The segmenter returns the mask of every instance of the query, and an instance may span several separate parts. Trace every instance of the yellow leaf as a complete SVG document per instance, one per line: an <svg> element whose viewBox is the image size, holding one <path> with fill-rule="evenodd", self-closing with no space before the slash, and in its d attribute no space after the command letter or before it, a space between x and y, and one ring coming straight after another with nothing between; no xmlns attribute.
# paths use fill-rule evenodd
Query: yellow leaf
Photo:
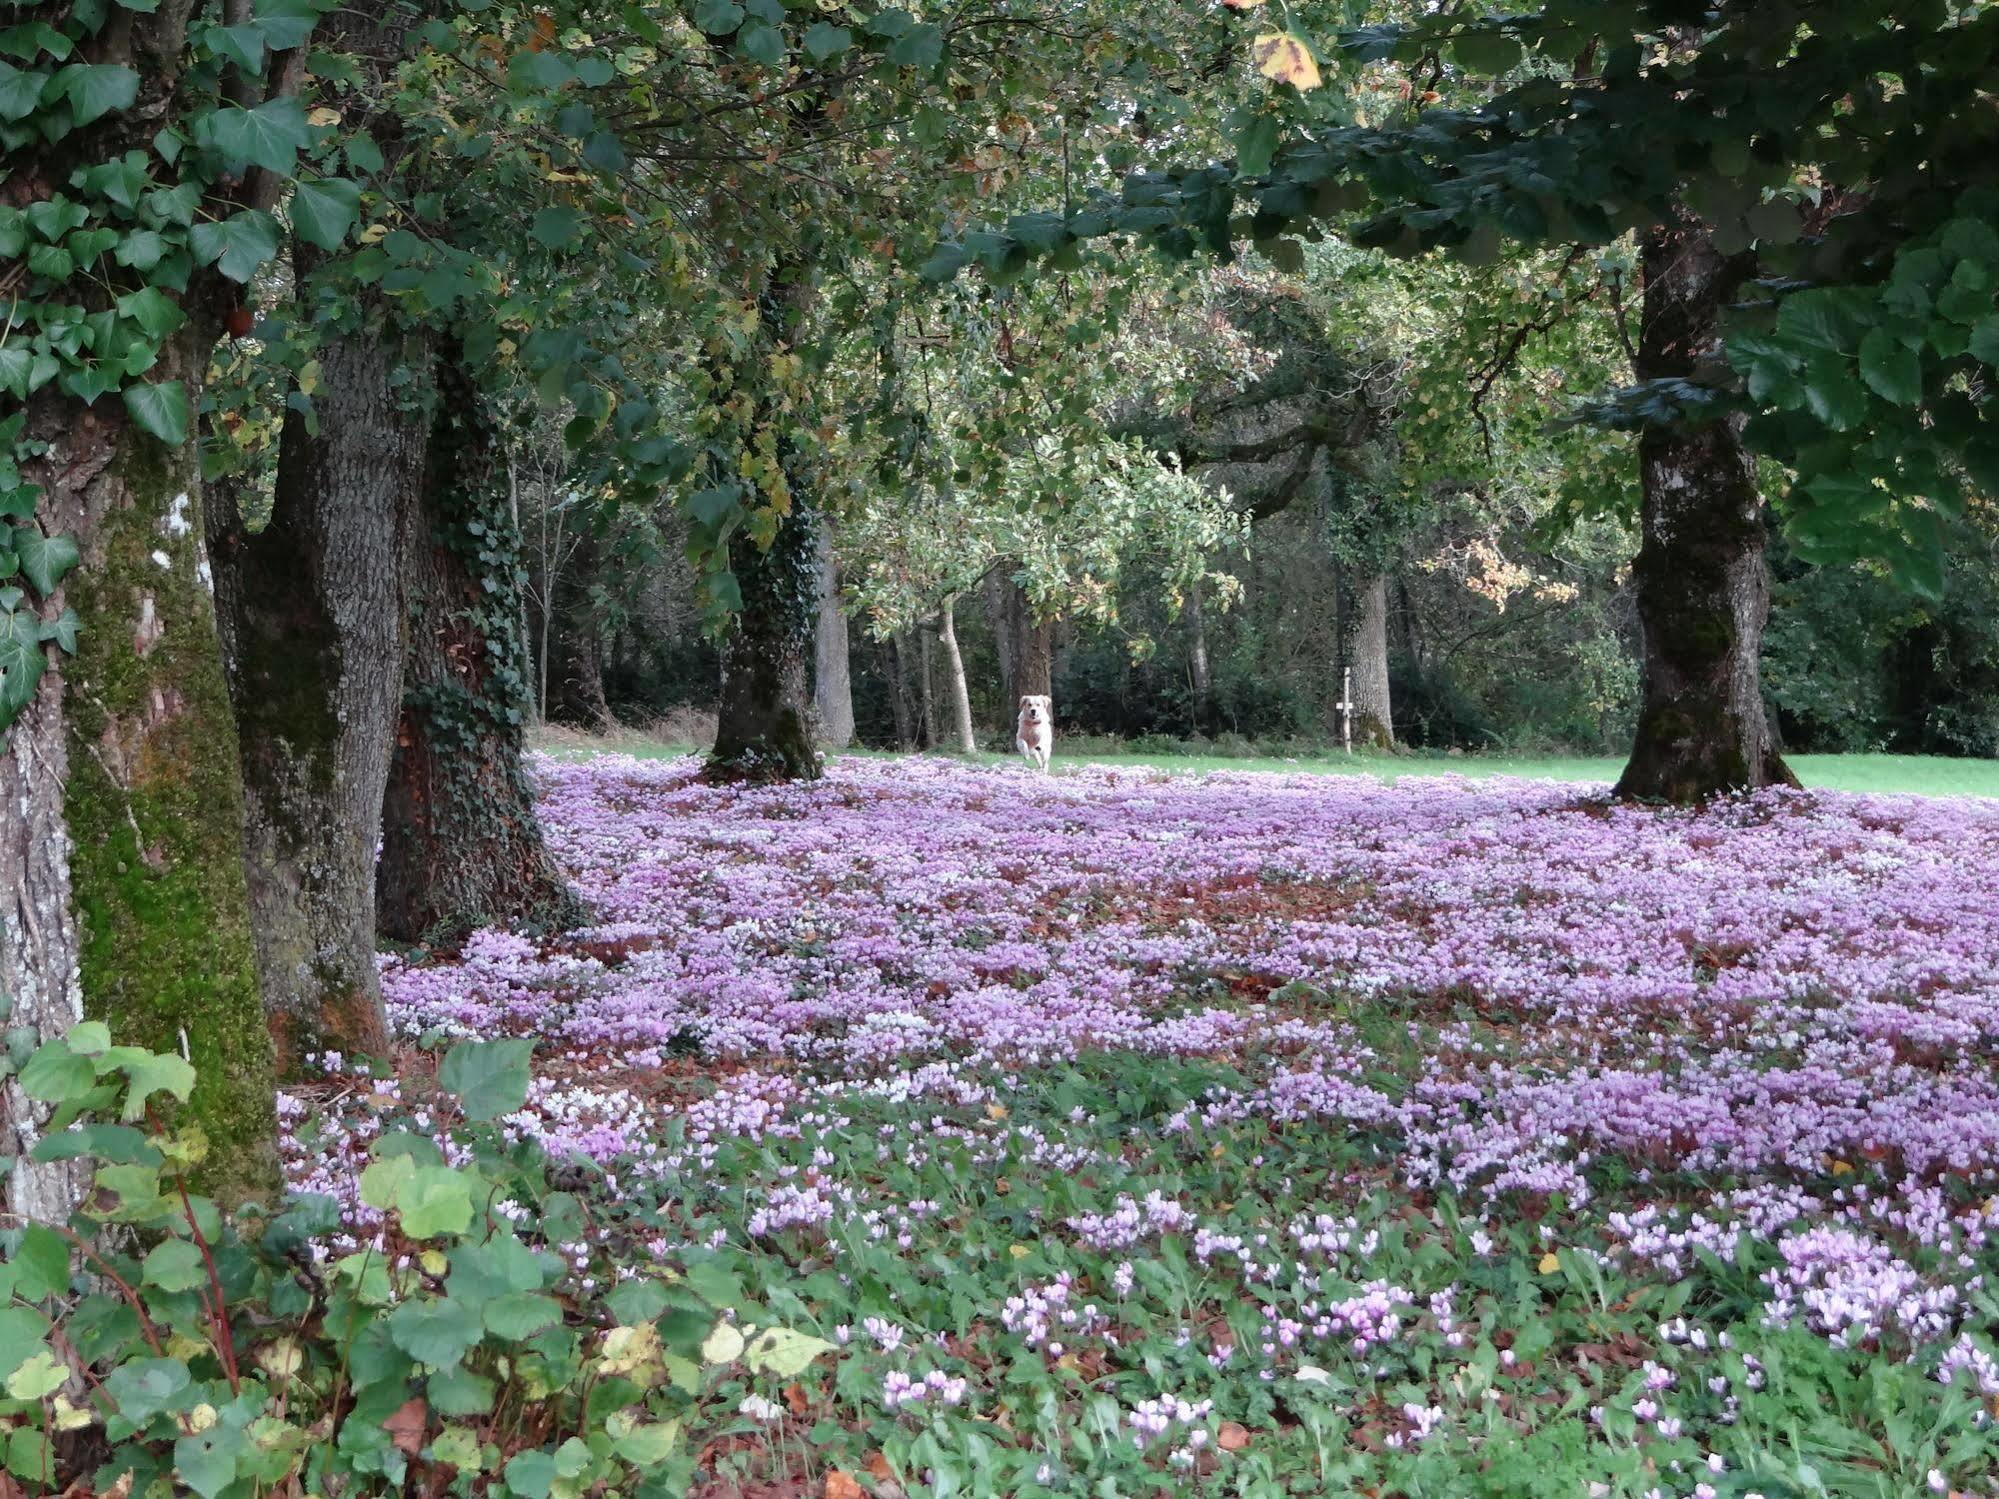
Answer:
<svg viewBox="0 0 1999 1499"><path fill-rule="evenodd" d="M742 1354L747 1341L741 1331L726 1320L718 1323L701 1347L701 1352L704 1363L714 1365L731 1363Z"/></svg>
<svg viewBox="0 0 1999 1499"><path fill-rule="evenodd" d="M1829 1159L1827 1164L1831 1174L1837 1176L1853 1173L1854 1167L1847 1161L1836 1159Z"/></svg>
<svg viewBox="0 0 1999 1499"><path fill-rule="evenodd" d="M1024 1244L1016 1243L1009 1247L1009 1252L1014 1259L1023 1259L1031 1253L1030 1247Z"/></svg>
<svg viewBox="0 0 1999 1499"><path fill-rule="evenodd" d="M1538 1265L1539 1272L1544 1275L1556 1273L1560 1267L1559 1257L1555 1252L1551 1251L1542 1256Z"/></svg>
<svg viewBox="0 0 1999 1499"><path fill-rule="evenodd" d="M359 242L365 245L372 245L385 237L388 231L385 224L377 222L372 223L362 230L358 237Z"/></svg>
<svg viewBox="0 0 1999 1499"><path fill-rule="evenodd" d="M1249 1445L1250 1435L1247 1429L1238 1422L1223 1422L1218 1431L1217 1444L1222 1450L1230 1452L1240 1451Z"/></svg>
<svg viewBox="0 0 1999 1499"><path fill-rule="evenodd" d="M308 123L314 126L331 126L339 123L342 118L340 110L325 106L320 106L310 111L307 116Z"/></svg>
<svg viewBox="0 0 1999 1499"><path fill-rule="evenodd" d="M1265 0L1224 0L1225 6L1231 10L1240 11L1246 11L1257 7L1265 3Z"/></svg>
<svg viewBox="0 0 1999 1499"><path fill-rule="evenodd" d="M1009 1112L1006 1106L998 1103L988 1103L985 1108L989 1118L996 1121L1007 1118Z"/></svg>
<svg viewBox="0 0 1999 1499"><path fill-rule="evenodd" d="M1322 80L1316 63L1302 40L1288 33L1271 32L1256 38L1252 45L1252 55L1259 73L1273 83L1288 84L1302 92L1318 87Z"/></svg>

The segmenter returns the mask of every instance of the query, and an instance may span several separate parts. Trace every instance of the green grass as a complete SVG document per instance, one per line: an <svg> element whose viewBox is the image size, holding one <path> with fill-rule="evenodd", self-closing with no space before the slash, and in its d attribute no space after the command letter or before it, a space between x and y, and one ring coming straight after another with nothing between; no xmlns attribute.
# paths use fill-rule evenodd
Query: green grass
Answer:
<svg viewBox="0 0 1999 1499"><path fill-rule="evenodd" d="M1580 782L1614 782L1624 763L1620 757L1556 756L1397 754L1306 754L1293 758L1138 752L1091 740L1065 748L1058 740L1056 774L1081 763L1197 774L1213 771L1373 775L1390 783L1404 776L1454 775ZM1999 761L1886 754L1794 755L1789 762L1807 787L1849 791L1999 797ZM565 759L612 751L648 758L672 758L698 751L696 746L656 741L629 732L603 742L565 733L543 738L538 747ZM1009 763L1015 757L988 750L977 757L982 763ZM889 752L860 750L846 753L871 758L894 758Z"/></svg>

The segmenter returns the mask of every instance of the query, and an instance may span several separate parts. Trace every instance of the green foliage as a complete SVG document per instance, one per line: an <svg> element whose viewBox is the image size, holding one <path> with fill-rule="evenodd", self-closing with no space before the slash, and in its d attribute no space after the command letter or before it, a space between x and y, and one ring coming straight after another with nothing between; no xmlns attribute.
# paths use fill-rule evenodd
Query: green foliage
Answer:
<svg viewBox="0 0 1999 1499"><path fill-rule="evenodd" d="M209 1147L198 1128L138 1130L87 1122L98 1110L138 1119L157 1092L185 1099L195 1079L181 1059L111 1044L104 1026L89 1022L28 1055L18 1079L30 1095L59 1105L33 1158L90 1161L95 1191L67 1225L10 1228L0 1280L0 1468L30 1492L172 1483L210 1499L296 1484L311 1492L371 1491L421 1482L477 1484L524 1499L573 1498L606 1486L660 1497L684 1492L706 1400L736 1374L800 1378L832 1345L768 1320L721 1312L696 1278L663 1271L618 1282L610 1295L555 1299L566 1266L534 1228L544 1215L500 1208L551 1202L547 1162L483 1121L496 1098L525 1092L526 1051L454 1047L443 1066L467 1123L451 1134L455 1165L443 1165L431 1139L386 1134L362 1177L362 1203L380 1213L380 1235L346 1252L329 1246L341 1214L331 1198L296 1195L274 1214L226 1218L187 1181Z"/></svg>

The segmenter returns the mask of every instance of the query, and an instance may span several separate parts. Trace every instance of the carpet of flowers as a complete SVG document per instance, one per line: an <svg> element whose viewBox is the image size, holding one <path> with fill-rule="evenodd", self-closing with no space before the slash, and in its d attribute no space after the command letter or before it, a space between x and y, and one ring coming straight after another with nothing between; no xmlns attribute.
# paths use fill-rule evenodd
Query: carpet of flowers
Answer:
<svg viewBox="0 0 1999 1499"><path fill-rule="evenodd" d="M695 1265L743 1306L838 1345L796 1381L743 1379L713 1391L696 1484L700 1494L1894 1495L1999 1493L1999 802L1772 792L1689 813L1618 806L1574 785L1080 770L1052 777L931 760L838 761L822 783L774 790L706 787L692 762L538 762L547 830L598 924L544 940L485 931L454 954L388 962L385 987L408 1052L395 1079L326 1057L326 1080L283 1100L292 1181L341 1198L353 1243L378 1229L354 1188L372 1138L425 1123L424 1057L453 1038L533 1037L537 1079L508 1129L544 1145L591 1208L588 1231L559 1246L581 1288Z"/></svg>

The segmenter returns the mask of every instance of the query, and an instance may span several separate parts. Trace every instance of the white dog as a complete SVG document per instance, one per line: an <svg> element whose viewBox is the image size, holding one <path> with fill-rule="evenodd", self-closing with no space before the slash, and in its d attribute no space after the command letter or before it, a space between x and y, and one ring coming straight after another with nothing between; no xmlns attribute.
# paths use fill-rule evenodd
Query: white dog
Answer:
<svg viewBox="0 0 1999 1499"><path fill-rule="evenodd" d="M1023 695L1019 701L1016 748L1021 755L1044 772L1048 770L1053 747L1052 700L1048 695Z"/></svg>

